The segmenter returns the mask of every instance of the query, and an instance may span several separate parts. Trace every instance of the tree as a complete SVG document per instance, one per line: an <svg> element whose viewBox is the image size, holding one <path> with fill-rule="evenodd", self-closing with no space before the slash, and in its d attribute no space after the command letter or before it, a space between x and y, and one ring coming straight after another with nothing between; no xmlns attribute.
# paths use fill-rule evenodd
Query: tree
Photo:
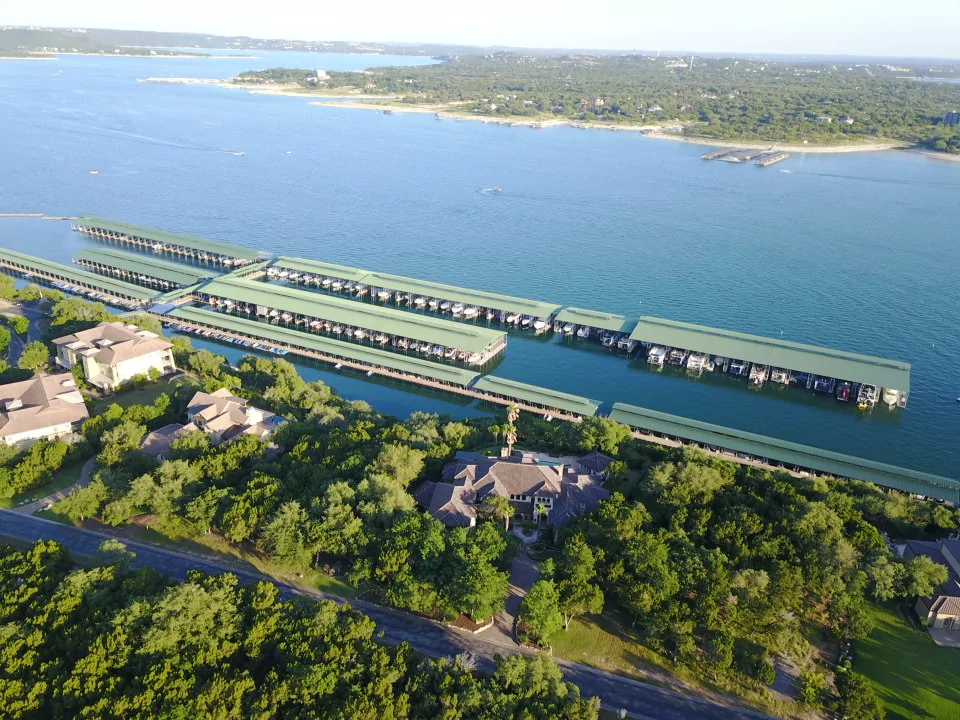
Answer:
<svg viewBox="0 0 960 720"><path fill-rule="evenodd" d="M885 720L885 710L883 704L877 696L871 682L864 676L850 670L844 670L838 669L836 676L836 686L838 691L837 710L842 716L851 720Z"/></svg>
<svg viewBox="0 0 960 720"><path fill-rule="evenodd" d="M482 511L492 518L504 522L504 530L509 531L510 520L514 515L516 511L515 507L508 499L501 496L490 494L484 501L482 507Z"/></svg>
<svg viewBox="0 0 960 720"><path fill-rule="evenodd" d="M46 367L49 359L49 350L44 343L38 341L34 341L29 343L24 347L19 360L18 365L20 369L32 371L35 375Z"/></svg>
<svg viewBox="0 0 960 720"><path fill-rule="evenodd" d="M369 469L373 473L383 475L394 479L405 488L418 477L423 470L426 453L420 450L396 443L391 443L383 447Z"/></svg>
<svg viewBox="0 0 960 720"><path fill-rule="evenodd" d="M30 323L27 317L21 315L7 316L7 322L17 335L25 336L28 331Z"/></svg>
<svg viewBox="0 0 960 720"><path fill-rule="evenodd" d="M594 552L581 535L576 535L567 542L557 563L559 606L564 618L564 629L568 630L570 624L574 617L588 613L597 614L602 613L604 602L603 592L596 580L596 564Z"/></svg>
<svg viewBox="0 0 960 720"><path fill-rule="evenodd" d="M13 300L16 294L15 282L13 278L7 275L0 275L0 300L4 300L9 301Z"/></svg>
<svg viewBox="0 0 960 720"><path fill-rule="evenodd" d="M806 670L801 673L799 681L799 697L802 703L811 707L817 708L822 707L827 689L827 685L826 678L820 673L814 670Z"/></svg>
<svg viewBox="0 0 960 720"><path fill-rule="evenodd" d="M310 529L310 520L308 514L297 501L291 501L283 504L261 533L261 541L264 548L271 557L285 563L303 568L309 564L311 553L307 545Z"/></svg>
<svg viewBox="0 0 960 720"><path fill-rule="evenodd" d="M878 556L868 565L866 571L872 586L874 597L882 601L890 600L895 597L903 585L905 573L904 565L898 562L891 562L886 553Z"/></svg>
<svg viewBox="0 0 960 720"><path fill-rule="evenodd" d="M148 376L150 381L154 383L158 381L160 377L160 373L159 369L155 367L151 367L148 372Z"/></svg>
<svg viewBox="0 0 960 720"><path fill-rule="evenodd" d="M10 331L5 328L0 327L0 354L3 354L6 350L10 343L12 338Z"/></svg>
<svg viewBox="0 0 960 720"><path fill-rule="evenodd" d="M96 480L83 487L77 487L66 497L56 503L53 508L54 512L64 515L75 523L96 516L110 496L109 490L102 481Z"/></svg>
<svg viewBox="0 0 960 720"><path fill-rule="evenodd" d="M545 641L563 627L564 623L559 607L559 595L553 581L541 579L535 582L521 602L517 619L525 625L538 640Z"/></svg>
<svg viewBox="0 0 960 720"><path fill-rule="evenodd" d="M930 596L935 588L946 582L949 576L946 566L942 565L923 555L917 555L906 562L901 596L909 598Z"/></svg>

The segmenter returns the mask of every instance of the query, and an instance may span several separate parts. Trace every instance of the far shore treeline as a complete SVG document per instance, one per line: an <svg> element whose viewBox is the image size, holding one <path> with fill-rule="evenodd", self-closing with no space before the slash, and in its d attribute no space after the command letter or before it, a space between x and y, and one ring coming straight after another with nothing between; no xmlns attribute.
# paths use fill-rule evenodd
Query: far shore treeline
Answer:
<svg viewBox="0 0 960 720"><path fill-rule="evenodd" d="M947 123L948 112L960 111L960 84L953 82L928 82L916 78L957 80L960 64L915 68L876 64L772 62L760 59L577 55L543 57L501 52L483 56L451 57L441 64L413 67L388 67L359 72L320 72L310 69L275 68L241 73L233 82L264 85L291 85L326 93L336 90L376 95L404 104L428 105L437 110L508 119L558 119L609 125L651 125L671 127L688 135L732 141L766 141L783 143L848 144L899 141L960 154L960 125Z"/></svg>

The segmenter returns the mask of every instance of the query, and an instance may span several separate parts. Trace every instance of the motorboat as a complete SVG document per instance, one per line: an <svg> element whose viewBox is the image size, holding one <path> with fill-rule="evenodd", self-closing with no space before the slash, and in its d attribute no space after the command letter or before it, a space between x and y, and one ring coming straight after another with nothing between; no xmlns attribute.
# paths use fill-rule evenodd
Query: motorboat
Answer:
<svg viewBox="0 0 960 720"><path fill-rule="evenodd" d="M605 347L614 347L616 344L616 335L608 333L602 336L602 345Z"/></svg>
<svg viewBox="0 0 960 720"><path fill-rule="evenodd" d="M648 364L663 367L666 357L667 348L660 346L652 346L648 352L647 359Z"/></svg>
<svg viewBox="0 0 960 720"><path fill-rule="evenodd" d="M576 332L577 338L585 339L590 337L591 331L589 327L585 326L581 326Z"/></svg>
<svg viewBox="0 0 960 720"><path fill-rule="evenodd" d="M851 383L844 381L837 386L835 394L837 401L846 402L850 400L852 395L852 387Z"/></svg>

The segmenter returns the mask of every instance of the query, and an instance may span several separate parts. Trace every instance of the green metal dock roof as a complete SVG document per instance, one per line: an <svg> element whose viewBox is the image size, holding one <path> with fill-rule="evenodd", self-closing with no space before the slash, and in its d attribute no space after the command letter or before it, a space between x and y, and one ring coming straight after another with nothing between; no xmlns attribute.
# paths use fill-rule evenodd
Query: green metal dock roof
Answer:
<svg viewBox="0 0 960 720"><path fill-rule="evenodd" d="M364 277L370 273L366 270L340 265L312 260L287 256L278 256L273 263L274 266L297 271L338 278L350 281L363 282Z"/></svg>
<svg viewBox="0 0 960 720"><path fill-rule="evenodd" d="M443 299L484 308L488 308L541 318L547 318L559 309L560 305L521 298L385 273L283 256L274 261L275 266L355 281L371 286L417 295Z"/></svg>
<svg viewBox="0 0 960 720"><path fill-rule="evenodd" d="M479 379L474 385L474 389L495 394L540 406L580 415L589 416L594 415L599 407L599 403L587 398L494 376L489 374Z"/></svg>
<svg viewBox="0 0 960 720"><path fill-rule="evenodd" d="M186 247L210 253L252 261L259 259L269 254L242 246L229 243L169 232L167 231L99 217L85 215L76 219L80 224L114 232L138 237L153 241Z"/></svg>
<svg viewBox="0 0 960 720"><path fill-rule="evenodd" d="M267 342L281 343L341 358L390 369L464 387L468 386L479 374L473 371L423 359L319 336L278 326L263 322L230 316L213 311L195 308L180 308L171 312L168 316L187 322L201 323L228 331L262 339Z"/></svg>
<svg viewBox="0 0 960 720"><path fill-rule="evenodd" d="M370 330L473 352L482 352L491 345L506 338L504 332L356 301L295 288L236 278L221 278L206 285L199 292L241 302L358 327Z"/></svg>
<svg viewBox="0 0 960 720"><path fill-rule="evenodd" d="M141 275L184 286L194 285L202 280L219 276L218 272L197 267L170 262L150 255L120 251L110 248L87 248L75 256L75 261L85 261Z"/></svg>
<svg viewBox="0 0 960 720"><path fill-rule="evenodd" d="M613 332L632 332L637 324L637 320L620 315L573 307L566 307L556 317L557 321L587 326Z"/></svg>
<svg viewBox="0 0 960 720"><path fill-rule="evenodd" d="M960 481L782 440L646 409L622 403L615 403L609 418L642 430L677 437L704 445L724 448L732 451L775 461L788 466L811 469L819 472L871 482L883 486L955 502L960 501Z"/></svg>
<svg viewBox="0 0 960 720"><path fill-rule="evenodd" d="M42 272L62 278L65 282L85 285L119 297L132 298L138 300L148 300L157 296L157 291L80 269L68 266L4 248L0 248L0 259L18 263L37 272Z"/></svg>
<svg viewBox="0 0 960 720"><path fill-rule="evenodd" d="M631 339L705 353L855 382L860 382L908 392L910 387L910 364L903 362L895 361L838 350L645 316L640 318L637 327L631 334Z"/></svg>

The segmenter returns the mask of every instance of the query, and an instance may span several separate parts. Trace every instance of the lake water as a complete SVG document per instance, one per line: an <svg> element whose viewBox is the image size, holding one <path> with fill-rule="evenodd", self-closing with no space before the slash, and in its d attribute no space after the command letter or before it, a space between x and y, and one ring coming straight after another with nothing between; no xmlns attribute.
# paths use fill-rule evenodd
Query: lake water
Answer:
<svg viewBox="0 0 960 720"><path fill-rule="evenodd" d="M698 160L703 147L644 138L629 132L515 128L309 105L304 99L249 94L241 89L136 83L143 76L226 77L245 69L276 66L348 69L424 60L401 57L260 53L256 59L222 58L208 60L64 57L56 61L0 62L0 212L41 212L54 215L95 214L285 253L628 315L648 314L903 360L913 363L911 398L905 412L877 408L868 415L830 399L780 387L754 392L727 378L688 379L666 372L661 374L588 346L514 336L495 374L611 402L620 401L955 477L960 456L960 241L960 165L902 152L797 156L767 169ZM307 375L324 379L346 394L399 414L420 408L460 415L479 412L447 399L311 368ZM66 263L86 241L63 222L0 218L0 244Z"/></svg>

